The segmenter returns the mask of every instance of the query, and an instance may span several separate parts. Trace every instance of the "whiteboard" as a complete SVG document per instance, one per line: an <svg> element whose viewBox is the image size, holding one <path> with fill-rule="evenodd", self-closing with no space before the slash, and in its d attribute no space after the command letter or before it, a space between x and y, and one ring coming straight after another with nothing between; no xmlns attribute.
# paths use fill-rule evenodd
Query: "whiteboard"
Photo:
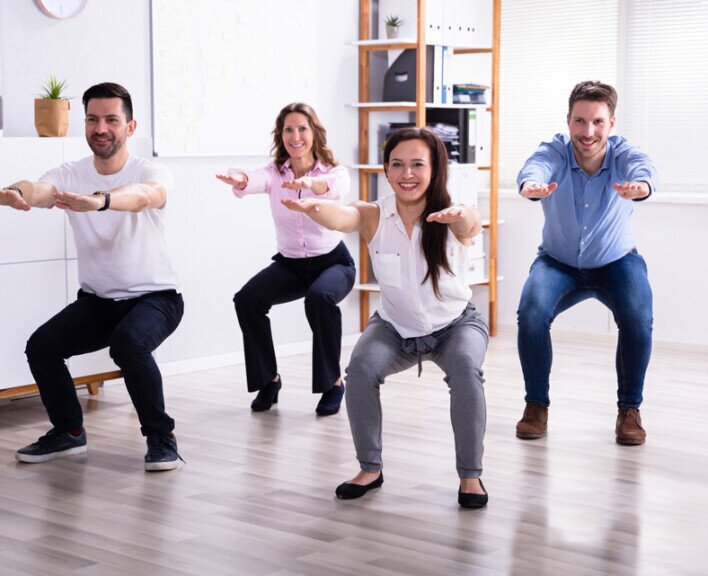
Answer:
<svg viewBox="0 0 708 576"><path fill-rule="evenodd" d="M154 152L156 156L261 156L269 154L272 141L272 131L277 114L286 104L296 101L312 102L317 94L315 35L311 0L151 0L153 123Z"/></svg>

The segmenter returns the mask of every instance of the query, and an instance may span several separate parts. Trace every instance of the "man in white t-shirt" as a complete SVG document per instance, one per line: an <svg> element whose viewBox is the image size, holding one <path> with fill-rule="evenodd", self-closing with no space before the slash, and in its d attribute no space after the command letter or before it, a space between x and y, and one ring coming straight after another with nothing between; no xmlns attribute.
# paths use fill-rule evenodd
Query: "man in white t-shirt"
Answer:
<svg viewBox="0 0 708 576"><path fill-rule="evenodd" d="M86 139L94 155L48 171L38 182L20 181L0 190L0 204L20 210L55 207L65 210L73 229L76 246L80 288L77 300L36 330L27 343L26 355L53 428L35 442L17 451L18 461L34 463L86 451L87 444L82 412L71 376L65 363L68 358L108 347L112 358L121 369L148 445L144 469L151 471L174 469L181 460L173 433L174 421L165 411L161 373L151 353L178 327L183 314L183 302L177 279L166 253L164 218L168 195L173 186L172 174L163 166L129 154L126 144L136 129L130 94L121 85L104 83L89 88L83 95Z"/></svg>

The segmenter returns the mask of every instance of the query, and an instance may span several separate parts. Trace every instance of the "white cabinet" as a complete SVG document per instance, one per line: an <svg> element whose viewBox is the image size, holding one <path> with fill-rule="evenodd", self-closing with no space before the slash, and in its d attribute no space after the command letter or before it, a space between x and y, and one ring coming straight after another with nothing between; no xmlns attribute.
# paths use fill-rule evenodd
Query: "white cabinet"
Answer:
<svg viewBox="0 0 708 576"><path fill-rule="evenodd" d="M65 259L64 233L65 229L65 215L59 210L33 209L28 212L21 212L0 206L0 264ZM5 186L22 179L38 179L47 169L58 165L62 162L63 154L61 139L49 138L0 138L0 185Z"/></svg>
<svg viewBox="0 0 708 576"><path fill-rule="evenodd" d="M65 263L62 259L56 261L4 264L0 264L0 367L0 388L5 388L30 384L34 381L27 364L24 352L28 338L38 327L62 309L66 304L66 278Z"/></svg>

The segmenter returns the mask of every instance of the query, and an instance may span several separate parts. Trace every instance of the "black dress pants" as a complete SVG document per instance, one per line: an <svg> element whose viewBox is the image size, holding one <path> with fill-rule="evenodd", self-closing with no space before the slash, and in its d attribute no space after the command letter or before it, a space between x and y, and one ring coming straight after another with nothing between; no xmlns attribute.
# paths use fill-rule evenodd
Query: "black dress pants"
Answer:
<svg viewBox="0 0 708 576"><path fill-rule="evenodd" d="M243 335L248 391L253 392L259 390L276 376L278 371L268 313L273 305L290 302L304 297L306 316L313 333L312 380L313 394L328 391L341 376L340 362L342 329L341 314L338 304L353 288L356 274L354 261L344 243L340 242L338 246L328 254L307 258L295 259L276 254L273 258L273 263L250 279L233 298L238 319Z"/></svg>

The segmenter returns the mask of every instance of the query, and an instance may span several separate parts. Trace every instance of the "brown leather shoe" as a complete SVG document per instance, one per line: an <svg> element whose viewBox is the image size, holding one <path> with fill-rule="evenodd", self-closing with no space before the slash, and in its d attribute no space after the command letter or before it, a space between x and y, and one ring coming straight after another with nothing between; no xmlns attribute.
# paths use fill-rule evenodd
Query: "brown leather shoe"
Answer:
<svg viewBox="0 0 708 576"><path fill-rule="evenodd" d="M630 408L626 409L619 409L616 424L616 442L620 444L629 445L640 445L644 443L646 438L646 433L641 424L641 418L639 409L635 408Z"/></svg>
<svg viewBox="0 0 708 576"><path fill-rule="evenodd" d="M516 424L516 436L521 439L536 439L545 435L547 429L548 411L548 407L537 404L528 403L524 411L522 419Z"/></svg>

